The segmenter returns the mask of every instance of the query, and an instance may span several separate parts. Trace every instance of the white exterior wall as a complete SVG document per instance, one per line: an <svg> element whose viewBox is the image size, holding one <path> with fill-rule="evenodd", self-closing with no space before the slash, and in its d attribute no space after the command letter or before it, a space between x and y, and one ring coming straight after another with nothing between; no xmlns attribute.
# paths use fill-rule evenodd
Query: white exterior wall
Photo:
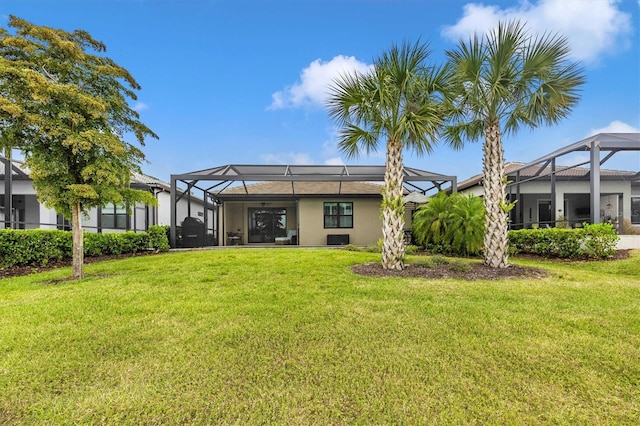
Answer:
<svg viewBox="0 0 640 426"><path fill-rule="evenodd" d="M600 184L601 202L601 218L607 211L606 205L611 204L610 210L613 216L623 220L630 220L631 214L630 197L635 193L640 194L640 186L632 188L630 182L618 180L601 180ZM539 222L537 200L551 200L551 185L549 181L531 181L520 184L520 194L532 196L520 201L525 225ZM558 180L556 184L556 204L555 219L559 219L561 215L566 217L567 213L564 209L565 194L590 194L590 181L566 181ZM477 185L460 191L464 193L471 193L482 197L482 187ZM622 195L622 218L618 217L619 195ZM515 197L516 191L515 184L507 188L507 194L512 193ZM572 216L573 207L569 206L568 217Z"/></svg>
<svg viewBox="0 0 640 426"><path fill-rule="evenodd" d="M25 195L25 206L14 205L14 209L24 209L24 216L20 219L26 223L25 228L30 229L36 228L57 229L57 214L54 209L50 209L39 203L31 180L12 180L12 192L14 196ZM149 207L149 227L156 224L170 225L170 193L163 191L157 195L159 203L157 207ZM135 208L135 224L133 210L130 219L131 230L141 231L145 230L145 222L147 217L146 208L143 204L138 204ZM83 229L88 232L97 232L98 217L97 209L91 209L88 213L88 218L82 220ZM192 204L191 208L192 214L203 213L203 202L192 197ZM186 198L178 203L179 207L186 213L187 209ZM103 228L103 232L124 232L124 229L115 229ZM0 195L4 195L4 181L0 181ZM214 214L210 212L209 219L211 224ZM157 224L155 219L156 214L159 220Z"/></svg>
<svg viewBox="0 0 640 426"><path fill-rule="evenodd" d="M39 221L41 224L40 228L47 229L57 229L57 214L55 210L46 208L43 204L38 203L39 217Z"/></svg>
<svg viewBox="0 0 640 426"><path fill-rule="evenodd" d="M158 205L155 209L155 215L157 218L157 225L166 226L171 226L171 199L170 192L163 191L157 194ZM177 203L180 205L181 201Z"/></svg>

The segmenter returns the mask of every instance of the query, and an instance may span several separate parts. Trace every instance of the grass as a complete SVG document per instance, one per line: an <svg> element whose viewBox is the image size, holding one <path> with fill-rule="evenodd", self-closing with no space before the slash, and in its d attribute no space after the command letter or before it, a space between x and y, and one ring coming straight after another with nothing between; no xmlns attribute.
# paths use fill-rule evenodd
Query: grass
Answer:
<svg viewBox="0 0 640 426"><path fill-rule="evenodd" d="M535 263L551 272L546 280L509 280L490 282L361 277L350 273L349 265L378 260L379 254L326 249L241 249L183 252L87 265L87 278L79 282L55 281L71 274L69 269L0 281L0 424L472 424L637 424L640 419L640 251L623 261L583 263Z"/></svg>

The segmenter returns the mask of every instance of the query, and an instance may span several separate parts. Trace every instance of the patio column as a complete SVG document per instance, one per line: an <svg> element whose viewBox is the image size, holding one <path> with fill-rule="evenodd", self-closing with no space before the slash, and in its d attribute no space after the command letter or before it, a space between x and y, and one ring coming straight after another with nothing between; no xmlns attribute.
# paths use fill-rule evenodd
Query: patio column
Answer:
<svg viewBox="0 0 640 426"><path fill-rule="evenodd" d="M594 141L591 146L590 155L590 207L591 223L594 224L600 223L600 149L598 141Z"/></svg>
<svg viewBox="0 0 640 426"><path fill-rule="evenodd" d="M520 187L520 180L521 172L517 170L515 178L516 193L515 196L516 200L515 209L515 229L520 229L524 228L524 220L522 212L522 207Z"/></svg>
<svg viewBox="0 0 640 426"><path fill-rule="evenodd" d="M557 214L556 191L556 158L554 157L551 161L551 175L550 179L551 183L551 211L552 215L551 217L553 221L552 226L556 227Z"/></svg>
<svg viewBox="0 0 640 426"><path fill-rule="evenodd" d="M177 191L177 181L174 175L171 175L171 181L170 204L170 246L175 249L176 245L176 218L177 214L176 209L177 203L177 199L176 195Z"/></svg>

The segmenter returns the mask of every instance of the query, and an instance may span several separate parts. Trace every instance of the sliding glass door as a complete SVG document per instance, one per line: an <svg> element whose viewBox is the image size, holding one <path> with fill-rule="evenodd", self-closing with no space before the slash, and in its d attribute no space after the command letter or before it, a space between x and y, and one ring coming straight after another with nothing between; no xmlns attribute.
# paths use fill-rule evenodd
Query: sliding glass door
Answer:
<svg viewBox="0 0 640 426"><path fill-rule="evenodd" d="M274 243L276 237L285 237L287 234L286 225L286 209L282 208L248 208L249 218L249 230L248 243Z"/></svg>

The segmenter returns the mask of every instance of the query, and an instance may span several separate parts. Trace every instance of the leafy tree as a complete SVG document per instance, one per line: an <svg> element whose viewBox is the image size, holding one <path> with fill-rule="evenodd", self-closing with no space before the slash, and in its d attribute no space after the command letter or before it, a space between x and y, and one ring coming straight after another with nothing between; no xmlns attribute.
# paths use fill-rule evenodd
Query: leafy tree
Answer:
<svg viewBox="0 0 640 426"><path fill-rule="evenodd" d="M446 80L446 69L430 66L426 62L430 53L426 45L417 42L413 44L405 43L400 46L394 45L375 60L373 70L365 73L357 72L342 76L333 83L328 104L330 116L342 126L338 140L339 147L350 159L359 156L362 151L369 153L378 150L382 139L386 140L386 156L382 206L383 233L382 268L399 270L403 269L404 247L403 235L404 219L404 206L402 200L403 176L403 149L411 149L419 155L431 152L438 130L444 121L442 93Z"/></svg>
<svg viewBox="0 0 640 426"><path fill-rule="evenodd" d="M451 145L460 148L465 140L478 140L484 136L483 159L483 181L487 228L484 239L484 259L486 264L492 267L501 268L508 266L507 241L507 214L510 206L505 201L504 159L502 134L514 133L521 127L535 128L541 125L552 125L567 116L579 99L578 91L584 80L582 70L577 63L568 61L569 45L565 37L550 34L530 35L524 26L517 21L500 23L496 29L481 37L476 35L467 42L461 41L455 50L447 52L449 64L453 73L451 82L455 95L452 99L452 119L445 131L445 136Z"/></svg>
<svg viewBox="0 0 640 426"><path fill-rule="evenodd" d="M71 32L35 25L11 15L9 25L15 33L0 29L0 147L16 147L22 151L39 198L44 204L72 220L73 238L73 276L80 279L83 275L83 233L81 220L88 210L109 203L129 205L136 202L154 203L154 199L148 192L130 189L130 179L133 172L139 172L144 155L140 149L123 139L130 134L143 146L146 136L158 138L151 130L139 121L139 114L130 107L128 101L136 99L135 91L141 88L128 71L100 54L106 51L105 45L93 39L87 32L78 30Z"/></svg>

